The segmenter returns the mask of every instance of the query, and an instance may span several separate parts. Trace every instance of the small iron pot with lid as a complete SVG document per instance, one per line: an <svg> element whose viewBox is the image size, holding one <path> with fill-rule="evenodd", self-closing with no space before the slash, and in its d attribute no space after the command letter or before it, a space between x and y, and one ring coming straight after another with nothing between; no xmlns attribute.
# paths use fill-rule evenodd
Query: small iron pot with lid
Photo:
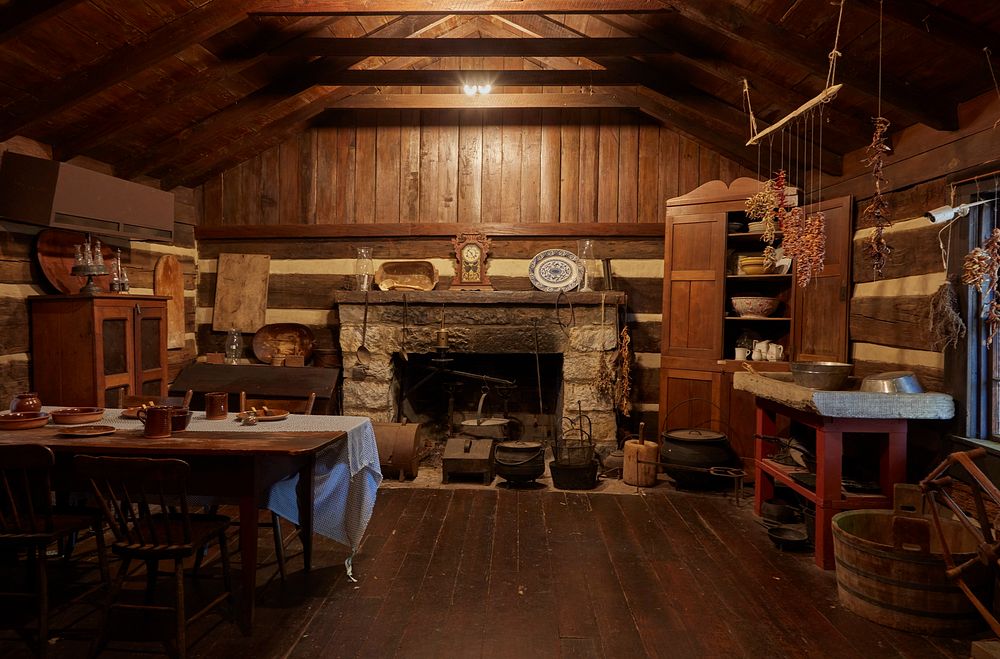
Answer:
<svg viewBox="0 0 1000 659"><path fill-rule="evenodd" d="M721 489L732 485L732 479L707 473L712 467L728 467L737 468L741 466L741 461L732 448L725 434L710 429L698 428L681 429L667 430L663 432L660 450L660 457L664 472L671 477L680 488L699 489Z"/></svg>

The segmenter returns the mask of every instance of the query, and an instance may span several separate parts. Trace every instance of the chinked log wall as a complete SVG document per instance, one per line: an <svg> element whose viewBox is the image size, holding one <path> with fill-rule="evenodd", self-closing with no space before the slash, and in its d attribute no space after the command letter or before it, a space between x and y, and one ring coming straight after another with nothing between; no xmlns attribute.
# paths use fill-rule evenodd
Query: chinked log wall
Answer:
<svg viewBox="0 0 1000 659"><path fill-rule="evenodd" d="M211 331L216 259L220 252L266 253L271 256L267 322L300 322L313 328L322 347L336 346L337 323L332 301L334 291L351 288L354 245L373 244L376 259L432 259L438 264L444 286L452 273L450 236L486 223L502 230L487 233L494 239L489 271L497 289L531 289L526 270L530 258L543 248L558 247L576 251L576 238L594 237L598 258L611 258L618 288L629 293L628 318L637 360L635 381L637 412L656 422L663 251L662 226L665 200L708 181L756 174L629 110L491 110L340 112L328 115L323 123L205 183L203 230L199 232L198 334L201 352L220 350L222 336ZM255 230L244 226L226 232L225 225L368 225L354 228L339 226L326 239L307 238L289 226L280 240L246 240Z"/></svg>
<svg viewBox="0 0 1000 659"><path fill-rule="evenodd" d="M0 221L0 316L4 321L0 326L0 406L5 406L15 393L29 390L34 386L30 379L30 331L26 298L31 295L57 293L43 276L36 257L36 237L42 227ZM105 244L112 247L121 247L123 260L133 293L153 294L153 273L156 262L163 254L174 254L181 264L185 289L185 344L183 348L169 350L168 355L171 380L182 366L193 360L197 353L194 333L196 272L194 230L199 210L194 191L189 188L175 188L174 245L120 239L106 239ZM46 158L51 158L50 149L38 143L20 137L0 143L0 159L8 151ZM110 174L109 167L81 158L72 160L73 164Z"/></svg>
<svg viewBox="0 0 1000 659"><path fill-rule="evenodd" d="M838 181L827 181L824 193L828 198L847 193L855 195L856 205L853 268L854 293L851 302L850 332L852 357L857 375L900 369L914 370L927 388L949 392L949 384L944 381L945 353L933 349L929 315L930 298L946 280L937 236L943 225L934 225L922 218L923 212L952 202L950 181L967 176L956 172L976 173L999 168L1000 134L993 125L1000 116L1000 103L992 93L959 106L960 131L942 133L919 125L905 130L893 141L894 152L887 157L885 171L889 184L893 227L884 235L892 250L882 277L876 281L864 244L872 228L863 221L862 210L870 203L873 190L870 174L862 165L863 154L850 154L844 159L848 173ZM962 259L965 254L952 254L951 259Z"/></svg>

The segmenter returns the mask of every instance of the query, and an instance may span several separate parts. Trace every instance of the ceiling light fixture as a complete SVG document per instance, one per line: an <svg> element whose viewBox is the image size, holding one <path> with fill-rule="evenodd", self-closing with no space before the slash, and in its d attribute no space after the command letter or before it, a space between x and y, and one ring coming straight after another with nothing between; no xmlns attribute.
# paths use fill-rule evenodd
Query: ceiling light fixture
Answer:
<svg viewBox="0 0 1000 659"><path fill-rule="evenodd" d="M485 84L479 85L466 84L463 88L465 94L469 96L474 96L478 94L490 94L492 87L489 83Z"/></svg>

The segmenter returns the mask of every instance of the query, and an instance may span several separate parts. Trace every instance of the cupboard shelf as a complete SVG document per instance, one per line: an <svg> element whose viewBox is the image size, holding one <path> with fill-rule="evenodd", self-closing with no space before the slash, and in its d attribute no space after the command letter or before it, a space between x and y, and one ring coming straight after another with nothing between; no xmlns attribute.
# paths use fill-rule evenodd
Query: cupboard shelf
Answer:
<svg viewBox="0 0 1000 659"><path fill-rule="evenodd" d="M792 320L790 317L757 317L735 316L728 316L724 319L728 321L783 321L788 322Z"/></svg>

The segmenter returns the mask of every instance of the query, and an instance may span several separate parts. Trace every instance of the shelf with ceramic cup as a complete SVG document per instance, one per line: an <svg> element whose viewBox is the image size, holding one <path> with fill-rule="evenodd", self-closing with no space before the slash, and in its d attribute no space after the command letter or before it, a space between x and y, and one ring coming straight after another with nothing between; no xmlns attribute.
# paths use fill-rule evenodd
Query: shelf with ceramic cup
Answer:
<svg viewBox="0 0 1000 659"><path fill-rule="evenodd" d="M785 274L758 274L754 275L744 274L727 274L726 276L727 280L753 280L774 281L787 280L792 277L791 273Z"/></svg>
<svg viewBox="0 0 1000 659"><path fill-rule="evenodd" d="M793 320L789 317L774 317L752 316L728 316L723 320L730 321L783 321L787 322Z"/></svg>

